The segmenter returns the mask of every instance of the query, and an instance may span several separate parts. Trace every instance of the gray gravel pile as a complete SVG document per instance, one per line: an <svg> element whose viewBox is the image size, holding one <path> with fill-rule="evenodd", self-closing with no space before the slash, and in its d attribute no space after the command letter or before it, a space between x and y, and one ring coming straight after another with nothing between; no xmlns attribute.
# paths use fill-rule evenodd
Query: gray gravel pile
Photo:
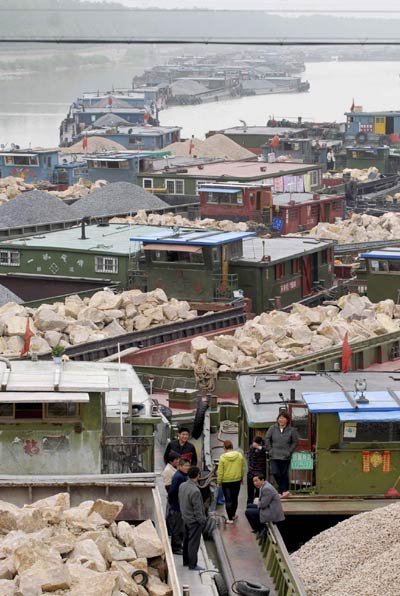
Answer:
<svg viewBox="0 0 400 596"><path fill-rule="evenodd" d="M13 302L19 304L23 302L22 298L21 298L14 293L3 285L0 285L0 306L1 306L9 302Z"/></svg>
<svg viewBox="0 0 400 596"><path fill-rule="evenodd" d="M107 185L91 193L74 203L71 208L76 218L106 216L114 216L122 214L136 213L140 209L146 210L167 208L169 205L151 193L136 185L128 182L116 182Z"/></svg>
<svg viewBox="0 0 400 596"><path fill-rule="evenodd" d="M65 204L62 200L44 191L31 191L22 193L10 201L0 206L0 229L13 228L44 223L42 224L76 220L76 216L69 206Z"/></svg>
<svg viewBox="0 0 400 596"><path fill-rule="evenodd" d="M400 552L400 501L388 506L354 516L321 533L313 538L291 556L308 596L399 596L400 574L399 570Z"/></svg>

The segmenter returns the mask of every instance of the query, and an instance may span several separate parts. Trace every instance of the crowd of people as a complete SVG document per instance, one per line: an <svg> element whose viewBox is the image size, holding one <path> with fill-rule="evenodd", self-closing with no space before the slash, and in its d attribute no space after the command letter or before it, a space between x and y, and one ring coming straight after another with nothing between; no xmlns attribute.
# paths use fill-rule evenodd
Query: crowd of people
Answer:
<svg viewBox="0 0 400 596"><path fill-rule="evenodd" d="M286 410L281 410L274 425L270 427L264 437L255 435L247 454L247 476L245 458L241 452L234 448L232 441L226 439L223 444L224 453L219 458L217 474L217 487L221 489L224 497L227 525L233 524L238 518L238 500L241 486L246 475L247 485L247 502L245 515L254 533L264 534L268 522L279 523L285 519L281 500L290 496L289 487L289 472L291 457L298 444L298 434L296 428L292 427L289 415ZM202 534L207 518L203 499L199 485L200 469L197 465L197 456L195 446L189 441L190 433L189 428L181 427L178 431L178 438L169 443L164 454L165 468L162 474L167 496L166 521L173 553L183 556L183 564L191 570L200 571L204 569L198 564L198 553ZM267 457L269 457L270 470L276 484L277 489L266 479Z"/></svg>

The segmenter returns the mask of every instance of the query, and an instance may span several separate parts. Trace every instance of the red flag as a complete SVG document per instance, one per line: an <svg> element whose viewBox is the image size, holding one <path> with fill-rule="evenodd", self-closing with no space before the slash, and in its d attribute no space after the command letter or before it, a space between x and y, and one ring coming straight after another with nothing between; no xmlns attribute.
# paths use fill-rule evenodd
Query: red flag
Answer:
<svg viewBox="0 0 400 596"><path fill-rule="evenodd" d="M354 99L353 97L352 103L350 109L351 112L353 112L355 107L355 104Z"/></svg>
<svg viewBox="0 0 400 596"><path fill-rule="evenodd" d="M88 145L88 140L86 135L85 135L82 140L82 146L83 150L86 150Z"/></svg>
<svg viewBox="0 0 400 596"><path fill-rule="evenodd" d="M147 124L150 117L150 113L146 111L143 116L143 121L145 125Z"/></svg>
<svg viewBox="0 0 400 596"><path fill-rule="evenodd" d="M342 347L342 372L345 373L349 370L351 369L352 350L351 349L348 338L348 332L346 332L343 342Z"/></svg>
<svg viewBox="0 0 400 596"><path fill-rule="evenodd" d="M275 148L279 147L279 136L277 135L275 135L272 139L270 143L270 146L271 148Z"/></svg>
<svg viewBox="0 0 400 596"><path fill-rule="evenodd" d="M30 326L30 320L28 316L26 325L25 338L24 345L20 353L20 357L21 357L29 351L31 337L35 334L31 331Z"/></svg>
<svg viewBox="0 0 400 596"><path fill-rule="evenodd" d="M193 135L190 141L189 148L189 155L191 155L193 150L195 147L193 139Z"/></svg>
<svg viewBox="0 0 400 596"><path fill-rule="evenodd" d="M108 104L108 106L110 106L111 108L113 101L113 99L111 95L109 95L107 100Z"/></svg>

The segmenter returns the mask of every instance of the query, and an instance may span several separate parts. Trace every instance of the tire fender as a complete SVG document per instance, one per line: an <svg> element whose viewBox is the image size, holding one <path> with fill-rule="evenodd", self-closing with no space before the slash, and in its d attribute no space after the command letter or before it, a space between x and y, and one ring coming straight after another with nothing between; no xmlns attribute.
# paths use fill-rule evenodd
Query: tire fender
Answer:
<svg viewBox="0 0 400 596"><path fill-rule="evenodd" d="M235 588L238 593L243 596L269 596L270 591L265 585L254 582L250 582L245 580L238 580L235 584Z"/></svg>
<svg viewBox="0 0 400 596"><path fill-rule="evenodd" d="M200 438L203 430L204 424L205 414L209 406L207 402L202 401L198 404L194 418L192 430L192 438L196 439Z"/></svg>

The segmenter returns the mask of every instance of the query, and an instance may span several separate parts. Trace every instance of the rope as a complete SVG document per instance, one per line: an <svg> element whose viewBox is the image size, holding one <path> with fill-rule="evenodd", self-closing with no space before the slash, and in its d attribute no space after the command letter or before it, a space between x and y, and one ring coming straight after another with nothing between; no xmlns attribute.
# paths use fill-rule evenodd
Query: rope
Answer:
<svg viewBox="0 0 400 596"><path fill-rule="evenodd" d="M215 388L215 385L218 373L218 369L205 365L195 365L194 370L195 378L200 390L203 390L207 392L213 392Z"/></svg>
<svg viewBox="0 0 400 596"><path fill-rule="evenodd" d="M229 420L225 420L220 423L220 433L233 434L237 434L238 432L238 423Z"/></svg>

